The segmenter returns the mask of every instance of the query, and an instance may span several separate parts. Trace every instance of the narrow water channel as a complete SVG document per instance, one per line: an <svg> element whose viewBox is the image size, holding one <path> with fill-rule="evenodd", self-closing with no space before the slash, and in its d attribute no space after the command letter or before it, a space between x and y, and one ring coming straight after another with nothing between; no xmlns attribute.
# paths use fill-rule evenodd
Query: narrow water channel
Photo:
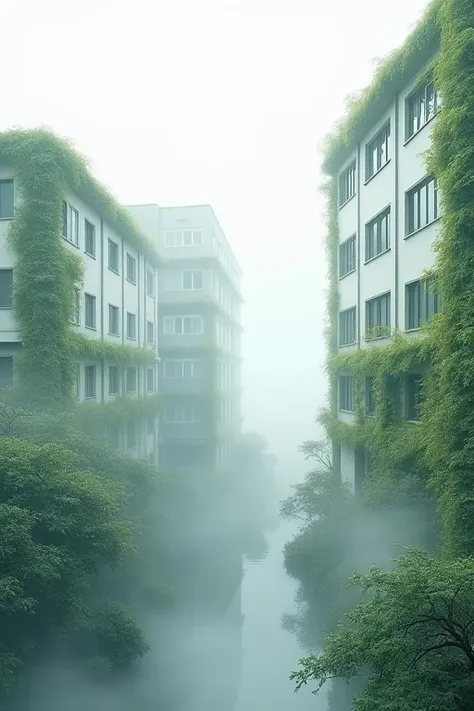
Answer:
<svg viewBox="0 0 474 711"><path fill-rule="evenodd" d="M237 705L235 711L308 711L326 711L325 695L315 697L307 687L296 694L288 677L291 670L296 668L298 660L305 654L305 650L300 649L295 636L282 629L281 624L282 614L294 612L295 583L287 576L283 567L282 548L294 533L294 525L282 522L276 530L268 536L269 550L267 557L262 562L246 562L242 586L242 612L244 616L243 639L243 665L242 682Z"/></svg>

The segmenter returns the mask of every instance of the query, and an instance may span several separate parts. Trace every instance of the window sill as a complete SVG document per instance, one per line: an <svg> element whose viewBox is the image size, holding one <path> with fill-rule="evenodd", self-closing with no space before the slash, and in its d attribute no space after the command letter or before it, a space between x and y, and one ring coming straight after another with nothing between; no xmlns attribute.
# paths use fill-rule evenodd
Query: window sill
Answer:
<svg viewBox="0 0 474 711"><path fill-rule="evenodd" d="M129 341L137 342L136 341L136 337L132 337L128 336L125 338Z"/></svg>
<svg viewBox="0 0 474 711"><path fill-rule="evenodd" d="M339 412L341 412L345 414L355 415L356 414L355 411L351 410L339 409Z"/></svg>
<svg viewBox="0 0 474 711"><path fill-rule="evenodd" d="M438 110L430 119L413 134L408 138L407 138L403 144L404 147L409 143L417 136L422 132L424 128L430 124L437 116L439 112Z"/></svg>
<svg viewBox="0 0 474 711"><path fill-rule="evenodd" d="M355 339L353 342L341 344L338 344L338 348L348 348L357 344L357 342Z"/></svg>
<svg viewBox="0 0 474 711"><path fill-rule="evenodd" d="M85 325L86 330L97 331L97 327L93 327Z"/></svg>
<svg viewBox="0 0 474 711"><path fill-rule="evenodd" d="M72 246L77 249L81 249L80 248L79 244L76 244L74 241L70 240L66 237L63 236L65 235L62 235L63 239L69 244Z"/></svg>
<svg viewBox="0 0 474 711"><path fill-rule="evenodd" d="M10 216L12 217L0 217L0 222L3 221L10 221L14 219L14 216Z"/></svg>
<svg viewBox="0 0 474 711"><path fill-rule="evenodd" d="M424 230L438 222L441 218L442 216L440 215L430 222L405 236L403 239L406 240L418 234Z"/></svg>
<svg viewBox="0 0 474 711"><path fill-rule="evenodd" d="M0 306L0 311L12 310L13 307L11 306Z"/></svg>
<svg viewBox="0 0 474 711"><path fill-rule="evenodd" d="M368 185L374 178L380 174L383 170L391 161L390 157L383 165L368 178L364 181L364 186Z"/></svg>
<svg viewBox="0 0 474 711"><path fill-rule="evenodd" d="M408 419L407 417L406 421L407 423L415 425L419 425L420 423L420 419Z"/></svg>
<svg viewBox="0 0 474 711"><path fill-rule="evenodd" d="M110 266L108 266L108 270L112 272L117 275L120 275L119 271L115 269Z"/></svg>
<svg viewBox="0 0 474 711"><path fill-rule="evenodd" d="M84 399L87 400L95 400L97 399L97 395L93 395L91 396L85 396Z"/></svg>
<svg viewBox="0 0 474 711"><path fill-rule="evenodd" d="M84 253L91 258L94 258L92 259L96 260L96 255L89 252L85 250Z"/></svg>
<svg viewBox="0 0 474 711"><path fill-rule="evenodd" d="M375 420L375 413L365 413L365 417L373 420L374 418Z"/></svg>
<svg viewBox="0 0 474 711"><path fill-rule="evenodd" d="M412 333L416 333L420 331L421 330L421 326L412 328L409 329L405 329L405 333L409 333L408 334Z"/></svg>
<svg viewBox="0 0 474 711"><path fill-rule="evenodd" d="M150 293L149 291L146 291L147 296L151 297L149 298L154 298L154 293Z"/></svg>
<svg viewBox="0 0 474 711"><path fill-rule="evenodd" d="M118 333L110 332L109 330L108 335L116 337L120 337L120 334Z"/></svg>
<svg viewBox="0 0 474 711"><path fill-rule="evenodd" d="M355 268L343 275L338 277L339 282L340 281L346 277L350 275L355 273L357 271L356 268Z"/></svg>
<svg viewBox="0 0 474 711"><path fill-rule="evenodd" d="M364 262L364 265L366 265L372 262L383 255L391 251L391 247L389 247L376 255L370 258Z"/></svg>
<svg viewBox="0 0 474 711"><path fill-rule="evenodd" d="M338 209L341 210L352 200L354 199L357 193L355 192L352 196L345 201L345 202L338 206Z"/></svg>
<svg viewBox="0 0 474 711"><path fill-rule="evenodd" d="M126 277L126 281L136 286L137 282L132 279L131 279L128 277Z"/></svg>
<svg viewBox="0 0 474 711"><path fill-rule="evenodd" d="M118 397L119 395L119 393L117 392L108 392L108 396L113 397Z"/></svg>
<svg viewBox="0 0 474 711"><path fill-rule="evenodd" d="M392 334L386 334L388 335L377 336L371 337L365 336L365 342L371 342L385 340L390 339L391 335Z"/></svg>

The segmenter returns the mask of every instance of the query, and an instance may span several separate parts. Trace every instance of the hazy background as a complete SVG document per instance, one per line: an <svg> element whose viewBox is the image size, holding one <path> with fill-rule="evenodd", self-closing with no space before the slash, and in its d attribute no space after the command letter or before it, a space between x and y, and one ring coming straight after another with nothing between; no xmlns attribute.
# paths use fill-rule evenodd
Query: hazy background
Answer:
<svg viewBox="0 0 474 711"><path fill-rule="evenodd" d="M1 7L2 62L0 129L44 124L71 138L91 160L94 171L124 203L156 202L163 205L211 202L245 272L244 407L246 426L266 434L285 471L299 462L294 453L299 442L314 435L314 414L324 400L322 324L325 269L318 165L320 140L343 109L343 97L369 82L375 61L401 42L426 3L422 0L402 0L386 8L379 0L323 2L316 0L136 0L128 3L105 0L83 0L73 3L56 0L6 0Z"/></svg>

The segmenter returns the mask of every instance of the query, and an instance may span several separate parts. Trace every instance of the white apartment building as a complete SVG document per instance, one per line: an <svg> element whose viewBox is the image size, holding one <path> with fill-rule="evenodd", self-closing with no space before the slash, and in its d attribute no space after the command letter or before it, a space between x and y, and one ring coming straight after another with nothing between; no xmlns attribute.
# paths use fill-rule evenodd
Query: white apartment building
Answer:
<svg viewBox="0 0 474 711"><path fill-rule="evenodd" d="M420 67L401 90L394 91L386 103L386 108L372 125L367 125L365 135L348 147L343 162L337 166L339 244L337 266L339 308L337 328L339 354L366 348L382 348L388 344L394 331L401 331L410 338L422 337L419 329L440 307L438 296L421 281L425 271L431 269L435 262L434 244L442 210L440 197L435 180L428 173L423 155L430 148L431 134L441 102L434 88L430 71L431 61ZM340 446L340 475L356 489L364 477L368 463L364 452L350 444L342 442ZM338 378L337 406L339 420L349 423L356 421L353 376L340 374ZM416 421L420 373L407 373L403 381L402 418ZM374 413L374 400L369 381L365 387L365 415L369 417Z"/></svg>
<svg viewBox="0 0 474 711"><path fill-rule="evenodd" d="M79 402L109 403L123 396L145 399L156 395L158 384L157 363L158 288L157 271L159 256L142 253L131 242L126 232L119 230L119 222L114 224L98 211L97 203L86 198L87 191L64 194L62 236L68 251L81 256L84 266L84 281L76 287L76 309L71 329L87 338L138 349L149 349L156 355L145 365L122 366L113 360L85 358L77 361L76 397ZM22 201L21 187L17 182L13 168L0 164L0 388L12 384L13 372L13 357L21 348L22 336L12 308L16 258L7 241L7 231ZM152 417L139 425L134 421L127 422L116 431L115 446L128 454L145 458L152 464L158 463L158 418Z"/></svg>

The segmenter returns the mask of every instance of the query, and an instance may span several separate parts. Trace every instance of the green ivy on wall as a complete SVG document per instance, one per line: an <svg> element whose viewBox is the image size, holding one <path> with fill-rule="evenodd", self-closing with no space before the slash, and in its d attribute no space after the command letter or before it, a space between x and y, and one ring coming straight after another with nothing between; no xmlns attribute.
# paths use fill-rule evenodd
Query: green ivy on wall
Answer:
<svg viewBox="0 0 474 711"><path fill-rule="evenodd" d="M149 350L109 344L101 341L92 341L72 331L71 326L74 308L74 285L83 279L83 266L81 256L70 253L62 237L62 203L68 191L76 191L115 229L146 256L151 263L158 264L159 258L151 243L138 229L129 215L90 174L85 160L69 144L48 130L13 130L0 135L0 163L13 169L17 191L21 198L9 230L9 243L16 255L13 308L22 334L22 349L15 363L17 385L21 398L31 406L52 409L71 404L75 371L75 360L78 356L110 359L122 365L131 363L144 364L155 361L155 354Z"/></svg>
<svg viewBox="0 0 474 711"><path fill-rule="evenodd" d="M331 405L320 417L330 436L336 441L363 447L370 452L372 464L366 487L366 497L377 504L429 498L434 492L443 529L443 544L450 554L474 553L474 92L474 6L470 0L433 0L423 19L400 50L392 55L378 71L373 85L352 103L347 117L328 141L324 167L330 177L326 187L329 197L327 249L329 254L330 284L328 299L328 370L331 382ZM436 282L444 307L426 328L423 338L409 338L397 333L392 335L390 345L380 348L366 348L337 354L338 294L337 256L338 250L336 167L348 156L348 149L389 104L394 95L439 49L440 41L442 52L435 62L435 79L444 103L434 125L432 147L428 160L430 170L437 178L443 199L443 216L437 244ZM421 366L428 370L422 390L421 421L416 424L405 422L396 415L402 375ZM341 373L354 376L355 425L339 421L337 413L337 378ZM374 417L366 417L363 409L365 377L372 377L375 401Z"/></svg>

